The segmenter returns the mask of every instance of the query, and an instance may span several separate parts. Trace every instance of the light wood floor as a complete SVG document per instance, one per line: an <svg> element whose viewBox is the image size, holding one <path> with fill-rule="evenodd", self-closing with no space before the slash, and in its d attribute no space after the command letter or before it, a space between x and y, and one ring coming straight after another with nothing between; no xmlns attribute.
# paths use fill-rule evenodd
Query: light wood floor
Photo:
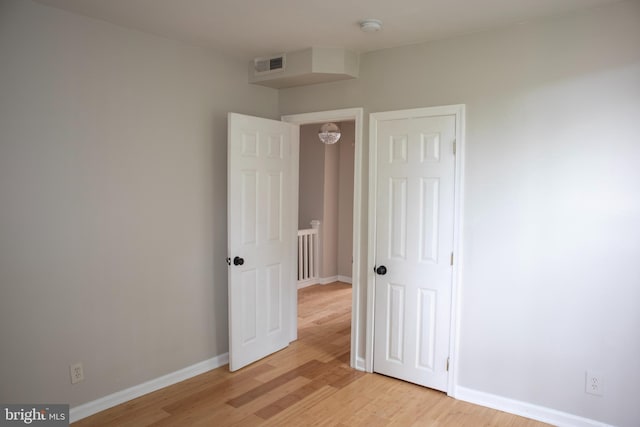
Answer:
<svg viewBox="0 0 640 427"><path fill-rule="evenodd" d="M438 427L483 426L537 427L545 424L502 412L455 400L442 393L380 375L363 373L349 368L351 289L349 285L336 283L308 287L299 291L299 339L283 350L235 373L229 373L225 366L133 400L74 423L75 427L92 426L348 426L434 426Z"/></svg>

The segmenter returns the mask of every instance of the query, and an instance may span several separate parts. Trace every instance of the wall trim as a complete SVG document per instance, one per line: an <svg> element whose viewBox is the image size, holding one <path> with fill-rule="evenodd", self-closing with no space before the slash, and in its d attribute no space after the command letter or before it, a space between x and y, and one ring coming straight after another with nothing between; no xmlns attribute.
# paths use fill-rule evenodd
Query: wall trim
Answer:
<svg viewBox="0 0 640 427"><path fill-rule="evenodd" d="M613 427L612 425L549 408L492 394L457 385L455 398L460 400L502 411L521 416L561 427Z"/></svg>
<svg viewBox="0 0 640 427"><path fill-rule="evenodd" d="M318 284L324 285L336 282L337 281L349 284L352 284L352 278L347 276L338 275L336 276L332 276L324 278L315 278L309 279L302 281L297 281L297 288L300 289L310 286Z"/></svg>
<svg viewBox="0 0 640 427"><path fill-rule="evenodd" d="M330 284L339 280L339 276L335 275L337 276L332 276L320 278L318 279L318 283L322 285Z"/></svg>
<svg viewBox="0 0 640 427"><path fill-rule="evenodd" d="M352 277L340 275L338 275L337 278L338 281L341 282L345 283L352 284Z"/></svg>
<svg viewBox="0 0 640 427"><path fill-rule="evenodd" d="M317 284L318 284L318 279L314 278L310 279L309 279L302 281L298 281L297 284L297 289L301 289L307 287Z"/></svg>
<svg viewBox="0 0 640 427"><path fill-rule="evenodd" d="M357 370L361 371L365 371L365 361L363 357L356 357L356 363L354 367Z"/></svg>
<svg viewBox="0 0 640 427"><path fill-rule="evenodd" d="M74 422L144 395L160 389L177 383L225 365L228 363L228 352L220 355L173 372L143 383L114 393L84 404L74 407L70 409L70 423Z"/></svg>

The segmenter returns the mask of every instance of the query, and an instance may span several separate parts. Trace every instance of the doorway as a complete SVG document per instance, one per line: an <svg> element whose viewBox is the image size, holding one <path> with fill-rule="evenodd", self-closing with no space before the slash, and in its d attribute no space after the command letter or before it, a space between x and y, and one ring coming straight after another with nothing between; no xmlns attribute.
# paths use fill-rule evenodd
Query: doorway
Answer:
<svg viewBox="0 0 640 427"><path fill-rule="evenodd" d="M298 227L302 234L313 232L311 242L300 239L302 258L298 260L306 267L313 264L315 279L299 281L299 287L316 284L324 285L335 282L352 283L353 223L354 156L355 150L355 121L336 122L341 134L340 140L333 144L323 144L318 137L318 130L323 123L300 125L298 221ZM314 247L312 251L307 250L312 243ZM316 259L310 260L311 256Z"/></svg>
<svg viewBox="0 0 640 427"><path fill-rule="evenodd" d="M353 261L351 271L352 291L350 365L355 368L364 370L364 360L357 357L358 330L362 324L359 320L362 306L359 302L361 297L360 282L360 250L361 232L359 219L362 211L361 206L361 169L362 147L362 125L363 113L361 108L347 109L283 116L282 121L300 125L315 124L327 122L353 122L353 139L354 151L353 176L352 219L353 229L351 235L353 246L351 257ZM292 331L292 341L297 338L297 331ZM297 317L297 305L294 310ZM301 227L306 227L306 224L300 224Z"/></svg>

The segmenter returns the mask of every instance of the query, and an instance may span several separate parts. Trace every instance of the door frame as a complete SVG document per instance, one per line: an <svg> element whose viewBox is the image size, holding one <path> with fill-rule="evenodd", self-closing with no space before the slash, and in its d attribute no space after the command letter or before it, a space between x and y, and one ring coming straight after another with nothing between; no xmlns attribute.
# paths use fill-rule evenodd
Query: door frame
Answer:
<svg viewBox="0 0 640 427"><path fill-rule="evenodd" d="M360 304L363 287L360 283L361 254L362 218L362 146L363 108L342 109L280 116L282 121L300 125L325 122L355 121L354 185L353 210L353 235L352 298L350 366L360 370L365 370L365 364L363 359L357 357L358 352L357 345L363 325L360 319L365 317L363 312L366 308ZM297 340L297 292L293 292L295 299L292 305L292 324L296 326L291 330L291 341ZM292 159L295 163L295 179L297 184L299 177L298 173L299 163L299 141L296 150L296 158ZM294 225L297 232L298 205L296 201L295 206ZM299 200L296 192L295 201Z"/></svg>
<svg viewBox="0 0 640 427"><path fill-rule="evenodd" d="M455 130L455 144L456 150L454 180L454 211L453 254L452 291L449 354L450 359L449 364L447 394L454 398L457 381L459 340L459 325L460 313L462 269L462 252L463 210L465 134L465 104L453 105L371 113L369 121L369 198L367 275L366 330L365 359L365 371L373 372L375 285L375 275L373 271L375 264L377 177L377 128L380 121L451 115L455 116L456 123Z"/></svg>

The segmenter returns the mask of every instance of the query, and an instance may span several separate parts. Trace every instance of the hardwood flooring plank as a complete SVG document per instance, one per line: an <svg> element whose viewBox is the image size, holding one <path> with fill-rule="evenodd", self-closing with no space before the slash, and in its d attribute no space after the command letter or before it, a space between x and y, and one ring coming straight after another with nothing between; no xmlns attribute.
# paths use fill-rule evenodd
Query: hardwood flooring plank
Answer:
<svg viewBox="0 0 640 427"><path fill-rule="evenodd" d="M309 426L318 425L312 423L309 414L316 408L323 407L323 404L329 396L333 395L337 390L329 386L324 386L306 398L276 416L266 420L263 426L268 427L294 426L301 425Z"/></svg>
<svg viewBox="0 0 640 427"><path fill-rule="evenodd" d="M316 360L312 360L298 367L294 368L271 380L241 395L227 401L227 404L237 408L263 395L268 393L272 390L298 377L303 376L307 378L312 379L319 374L319 369L322 364Z"/></svg>

